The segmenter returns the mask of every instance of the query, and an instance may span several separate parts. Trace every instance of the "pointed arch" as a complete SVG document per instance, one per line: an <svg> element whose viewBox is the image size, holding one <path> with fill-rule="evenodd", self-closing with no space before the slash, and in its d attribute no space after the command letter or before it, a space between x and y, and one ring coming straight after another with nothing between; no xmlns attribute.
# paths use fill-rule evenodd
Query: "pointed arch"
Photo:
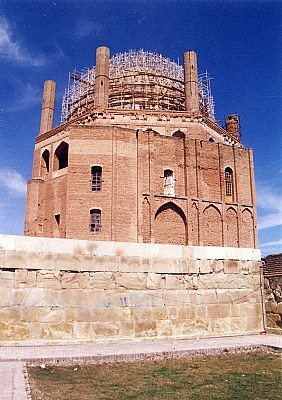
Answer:
<svg viewBox="0 0 282 400"><path fill-rule="evenodd" d="M187 245L187 220L184 212L179 206L172 202L168 202L159 207L155 214L154 228L155 236L155 242L158 243Z"/></svg>
<svg viewBox="0 0 282 400"><path fill-rule="evenodd" d="M145 197L142 203L142 211L143 215L142 222L142 230L143 242L146 243L150 243L151 241L151 206L148 197Z"/></svg>
<svg viewBox="0 0 282 400"><path fill-rule="evenodd" d="M247 208L245 208L242 212L241 227L240 242L240 246L243 247L253 248L255 247L254 240L254 233L253 216L252 212Z"/></svg>
<svg viewBox="0 0 282 400"><path fill-rule="evenodd" d="M202 226L202 233L201 237L203 238L203 244L206 246L223 246L222 231L222 218L220 210L214 205L210 204L204 209L202 217L203 221Z"/></svg>
<svg viewBox="0 0 282 400"><path fill-rule="evenodd" d="M193 202L191 207L189 219L189 245L198 246L199 244L199 211L198 206L196 202Z"/></svg>
<svg viewBox="0 0 282 400"><path fill-rule="evenodd" d="M225 201L228 202L233 202L234 200L234 176L233 171L231 167L227 167L226 169L225 167Z"/></svg>
<svg viewBox="0 0 282 400"><path fill-rule="evenodd" d="M185 136L184 132L180 131L182 130L178 130L173 133L172 134L173 137L183 138L181 139L185 138Z"/></svg>
<svg viewBox="0 0 282 400"><path fill-rule="evenodd" d="M226 211L226 232L225 245L228 247L238 247L238 237L237 216L237 212L234 207L229 207Z"/></svg>
<svg viewBox="0 0 282 400"><path fill-rule="evenodd" d="M49 150L45 149L42 154L41 159L41 167L40 176L43 176L49 172L50 160L50 154Z"/></svg>
<svg viewBox="0 0 282 400"><path fill-rule="evenodd" d="M68 164L69 144L64 141L62 141L58 147L56 149L54 155L54 163L53 167L54 171L57 170L59 170L67 167L69 165Z"/></svg>

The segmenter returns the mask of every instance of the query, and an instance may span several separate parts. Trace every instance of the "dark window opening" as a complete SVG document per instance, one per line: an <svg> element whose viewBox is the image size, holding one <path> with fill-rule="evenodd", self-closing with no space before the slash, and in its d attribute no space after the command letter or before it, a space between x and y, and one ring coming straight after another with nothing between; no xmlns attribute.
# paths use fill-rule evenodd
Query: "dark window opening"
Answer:
<svg viewBox="0 0 282 400"><path fill-rule="evenodd" d="M69 146L66 142L62 142L57 148L55 152L54 163L54 170L59 170L68 167L68 160Z"/></svg>
<svg viewBox="0 0 282 400"><path fill-rule="evenodd" d="M91 185L92 191L101 191L102 179L102 167L98 166L93 166L91 169Z"/></svg>
<svg viewBox="0 0 282 400"><path fill-rule="evenodd" d="M210 137L209 140L209 142L214 142L214 139Z"/></svg>
<svg viewBox="0 0 282 400"><path fill-rule="evenodd" d="M49 166L50 154L48 150L46 150L42 153L41 168L41 175L45 175L44 174L49 172Z"/></svg>
<svg viewBox="0 0 282 400"><path fill-rule="evenodd" d="M183 138L185 138L185 136L184 132L183 132L179 130L175 132L171 135L174 137Z"/></svg>
<svg viewBox="0 0 282 400"><path fill-rule="evenodd" d="M90 232L100 232L101 230L101 210L97 209L93 209L91 210L90 211Z"/></svg>
<svg viewBox="0 0 282 400"><path fill-rule="evenodd" d="M60 214L55 214L55 218L58 228L60 224Z"/></svg>

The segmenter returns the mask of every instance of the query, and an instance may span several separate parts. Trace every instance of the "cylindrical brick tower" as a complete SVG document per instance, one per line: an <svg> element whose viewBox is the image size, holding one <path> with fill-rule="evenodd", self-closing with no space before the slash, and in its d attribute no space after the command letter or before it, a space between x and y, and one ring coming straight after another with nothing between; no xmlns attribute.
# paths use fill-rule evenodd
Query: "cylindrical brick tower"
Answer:
<svg viewBox="0 0 282 400"><path fill-rule="evenodd" d="M109 69L110 51L108 47L102 46L97 48L96 53L96 65L95 88L95 108L100 109L104 109L108 107L109 91Z"/></svg>
<svg viewBox="0 0 282 400"><path fill-rule="evenodd" d="M198 77L197 58L196 53L191 50L184 53L184 79L185 101L185 107L186 111L191 111L191 112L199 110L199 105L198 82Z"/></svg>
<svg viewBox="0 0 282 400"><path fill-rule="evenodd" d="M44 88L42 106L41 120L40 127L40 134L49 131L53 128L54 114L55 101L56 93L56 84L55 82L51 80L47 80L44 84Z"/></svg>

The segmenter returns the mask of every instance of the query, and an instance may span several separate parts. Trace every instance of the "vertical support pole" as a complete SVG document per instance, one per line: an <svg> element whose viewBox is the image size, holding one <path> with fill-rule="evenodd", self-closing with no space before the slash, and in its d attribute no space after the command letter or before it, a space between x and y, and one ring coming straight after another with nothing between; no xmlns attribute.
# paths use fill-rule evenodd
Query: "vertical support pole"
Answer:
<svg viewBox="0 0 282 400"><path fill-rule="evenodd" d="M196 53L191 50L184 53L184 80L185 102L185 107L186 111L194 112L199 110L199 105L198 82L198 77L197 58Z"/></svg>
<svg viewBox="0 0 282 400"><path fill-rule="evenodd" d="M107 47L103 46L96 49L96 66L95 89L95 109L105 109L108 107L109 91L109 71L110 49Z"/></svg>
<svg viewBox="0 0 282 400"><path fill-rule="evenodd" d="M49 131L53 128L54 116L55 99L56 95L56 84L55 82L51 80L47 80L44 84L44 88L42 106L41 120L40 127L40 134L44 134L42 133Z"/></svg>

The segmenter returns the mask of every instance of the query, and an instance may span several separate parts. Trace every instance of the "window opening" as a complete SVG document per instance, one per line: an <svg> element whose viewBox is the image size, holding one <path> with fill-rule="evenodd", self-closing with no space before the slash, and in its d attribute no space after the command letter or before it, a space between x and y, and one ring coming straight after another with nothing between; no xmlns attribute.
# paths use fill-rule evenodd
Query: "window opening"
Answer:
<svg viewBox="0 0 282 400"><path fill-rule="evenodd" d="M68 160L69 146L66 142L62 142L57 148L55 152L54 166L54 170L58 170L68 167Z"/></svg>
<svg viewBox="0 0 282 400"><path fill-rule="evenodd" d="M101 230L101 210L96 209L92 209L91 211L90 209L90 232L100 232Z"/></svg>
<svg viewBox="0 0 282 400"><path fill-rule="evenodd" d="M98 166L93 166L91 169L91 187L92 191L101 191L102 177L102 167Z"/></svg>
<svg viewBox="0 0 282 400"><path fill-rule="evenodd" d="M164 170L164 194L167 195L174 195L174 183L175 181L173 171L169 169L165 169L167 170Z"/></svg>
<svg viewBox="0 0 282 400"><path fill-rule="evenodd" d="M228 168L225 169L225 189L226 201L228 202L232 202L233 200L233 173L232 169L228 167Z"/></svg>
<svg viewBox="0 0 282 400"><path fill-rule="evenodd" d="M42 160L41 165L42 171L42 175L44 175L44 174L49 172L49 166L50 154L48 150L45 150L42 154Z"/></svg>
<svg viewBox="0 0 282 400"><path fill-rule="evenodd" d="M60 214L55 214L55 218L57 225L58 228L60 224Z"/></svg>

